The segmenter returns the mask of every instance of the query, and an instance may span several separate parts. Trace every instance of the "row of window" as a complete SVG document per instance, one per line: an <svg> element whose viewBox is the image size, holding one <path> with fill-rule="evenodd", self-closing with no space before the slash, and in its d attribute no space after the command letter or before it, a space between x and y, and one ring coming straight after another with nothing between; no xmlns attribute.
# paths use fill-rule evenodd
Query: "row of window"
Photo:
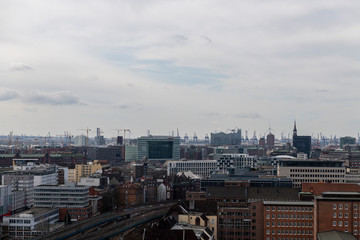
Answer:
<svg viewBox="0 0 360 240"><path fill-rule="evenodd" d="M278 239L274 238L271 238L271 240L312 240L312 238L276 238ZM270 237L267 237L266 240L270 240Z"/></svg>
<svg viewBox="0 0 360 240"><path fill-rule="evenodd" d="M16 223L21 224L25 223L26 224L30 224L30 220L15 219L9 219L9 223Z"/></svg>
<svg viewBox="0 0 360 240"><path fill-rule="evenodd" d="M349 209L349 205L347 204L342 205L344 204L333 204L332 207L335 211L337 209L342 210L344 206L344 210L348 210ZM358 205L356 204L353 205L354 210L357 210L358 209Z"/></svg>
<svg viewBox="0 0 360 240"><path fill-rule="evenodd" d="M277 219L297 219L301 220L299 219L306 220L312 220L313 216L311 215L299 215L293 214L295 215L291 214L290 215L286 214L278 214L277 217ZM276 214L272 214L271 217L272 219L276 219ZM270 219L270 214L267 214L266 217L266 219Z"/></svg>
<svg viewBox="0 0 360 240"><path fill-rule="evenodd" d="M313 233L313 231L311 230L277 230L277 232L275 230L271 230L271 234L274 235L277 233L278 236L279 235L312 235ZM270 235L270 230L268 230L270 229L266 230L266 235Z"/></svg>
<svg viewBox="0 0 360 240"><path fill-rule="evenodd" d="M312 212L313 210L313 208L309 207L290 207L278 206L277 209L277 211L287 211L294 212L292 211L297 212ZM272 206L271 209L272 211L276 211L276 207L274 206ZM270 206L267 206L266 209L268 211L270 211Z"/></svg>
<svg viewBox="0 0 360 240"><path fill-rule="evenodd" d="M317 172L334 173L342 173L346 172L344 170L334 169L301 169L295 168L297 169L290 169L290 172Z"/></svg>
<svg viewBox="0 0 360 240"><path fill-rule="evenodd" d="M344 214L345 219L346 218L350 217L349 216L349 212L348 214L347 212L343 214L342 212L339 212L338 214L335 212L333 212L333 218L338 218L336 217L341 218L342 218ZM354 218L357 218L357 213L354 213Z"/></svg>
<svg viewBox="0 0 360 240"><path fill-rule="evenodd" d="M345 222L341 221L333 221L333 224L331 225L336 226L341 226L339 227L343 226L343 223L345 227L348 227L349 223L348 225L348 221L343 221Z"/></svg>
<svg viewBox="0 0 360 240"><path fill-rule="evenodd" d="M307 227L311 227L312 229L313 223L311 222L291 222L285 221L287 222L279 222L277 223L277 227L304 227L302 228ZM272 222L271 226L274 227L276 227L276 222ZM270 222L267 222L266 225L268 227L270 227Z"/></svg>
<svg viewBox="0 0 360 240"><path fill-rule="evenodd" d="M334 174L336 175L320 174L290 174L290 176L291 178L296 177L314 178L343 178L344 176L345 175L340 175Z"/></svg>

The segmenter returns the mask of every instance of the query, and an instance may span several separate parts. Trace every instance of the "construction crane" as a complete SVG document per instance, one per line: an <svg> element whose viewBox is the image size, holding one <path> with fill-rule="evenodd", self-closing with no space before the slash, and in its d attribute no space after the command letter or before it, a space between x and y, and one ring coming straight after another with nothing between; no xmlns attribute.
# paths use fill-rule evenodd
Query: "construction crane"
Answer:
<svg viewBox="0 0 360 240"><path fill-rule="evenodd" d="M122 131L123 133L123 141L125 145L125 138L126 132L129 132L129 138L130 140L130 136L131 130L129 129L109 129L112 130L116 130L118 132L118 136L120 136L120 132Z"/></svg>
<svg viewBox="0 0 360 240"><path fill-rule="evenodd" d="M86 129L78 129L76 130L82 131L86 131L87 136L86 134L87 137L86 140L86 147L88 147L89 138L88 135L89 137L89 132L92 130L87 127Z"/></svg>

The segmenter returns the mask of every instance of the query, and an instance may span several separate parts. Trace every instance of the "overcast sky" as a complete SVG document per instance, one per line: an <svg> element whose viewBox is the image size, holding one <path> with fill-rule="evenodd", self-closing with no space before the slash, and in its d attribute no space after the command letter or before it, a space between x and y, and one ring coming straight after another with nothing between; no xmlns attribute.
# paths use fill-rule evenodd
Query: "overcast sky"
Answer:
<svg viewBox="0 0 360 240"><path fill-rule="evenodd" d="M186 133L191 136L196 132L200 138L211 132L240 128L252 135L254 130L263 135L271 122L271 127L278 138L283 131L286 135L292 131L293 121L297 120L299 134L351 135L355 137L360 130L360 1L327 0L279 1L251 0L222 1L200 0L162 1L68 0L54 1L0 0L0 135L6 135L12 130L16 134L55 135L67 131L76 136L84 132L76 129L90 127L94 136L96 127L102 128L106 137L116 136L115 128L130 128L133 136L145 135L150 128L152 134L166 134L178 128L181 136Z"/></svg>

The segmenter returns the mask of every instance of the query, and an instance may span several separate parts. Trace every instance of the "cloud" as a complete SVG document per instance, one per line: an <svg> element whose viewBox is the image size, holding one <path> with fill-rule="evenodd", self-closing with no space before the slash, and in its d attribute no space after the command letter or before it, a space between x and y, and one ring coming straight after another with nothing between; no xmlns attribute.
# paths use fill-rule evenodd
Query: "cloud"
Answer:
<svg viewBox="0 0 360 240"><path fill-rule="evenodd" d="M212 43L212 41L209 37L205 36L201 36L201 38L205 40L209 43Z"/></svg>
<svg viewBox="0 0 360 240"><path fill-rule="evenodd" d="M239 114L235 114L234 117L239 118L250 118L252 119L259 118L263 117L259 114L257 113L243 113Z"/></svg>
<svg viewBox="0 0 360 240"><path fill-rule="evenodd" d="M329 92L329 90L327 89L317 89L314 91L321 93L325 92Z"/></svg>
<svg viewBox="0 0 360 240"><path fill-rule="evenodd" d="M33 68L27 64L20 62L14 62L16 63L11 63L9 64L10 70L17 71L26 71L33 70Z"/></svg>
<svg viewBox="0 0 360 240"><path fill-rule="evenodd" d="M19 95L17 91L10 89L0 89L0 101L6 101L14 99L16 99Z"/></svg>
<svg viewBox="0 0 360 240"><path fill-rule="evenodd" d="M125 110L125 109L130 110L130 109L137 110L141 110L143 107L143 105L139 103L131 103L129 104L119 104L115 106L115 108Z"/></svg>
<svg viewBox="0 0 360 240"><path fill-rule="evenodd" d="M75 96L72 92L68 91L59 91L57 92L48 92L50 93L44 92L32 92L25 94L24 98L27 102L39 104L61 105L70 105L79 104L79 100L77 96Z"/></svg>

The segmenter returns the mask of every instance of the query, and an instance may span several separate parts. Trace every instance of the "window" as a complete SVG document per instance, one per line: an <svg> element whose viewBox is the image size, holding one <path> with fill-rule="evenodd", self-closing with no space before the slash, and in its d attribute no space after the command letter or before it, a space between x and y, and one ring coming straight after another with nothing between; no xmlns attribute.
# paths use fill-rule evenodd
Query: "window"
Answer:
<svg viewBox="0 0 360 240"><path fill-rule="evenodd" d="M348 215L348 213L344 213L344 217L347 218L348 218L349 213Z"/></svg>
<svg viewBox="0 0 360 240"><path fill-rule="evenodd" d="M338 214L339 219L340 218L344 217L343 216L343 215L340 211Z"/></svg>
<svg viewBox="0 0 360 240"><path fill-rule="evenodd" d="M342 210L343 206L342 204L339 204L339 210Z"/></svg>
<svg viewBox="0 0 360 240"><path fill-rule="evenodd" d="M337 217L337 213L335 212L333 212L333 218L336 218Z"/></svg>
<svg viewBox="0 0 360 240"><path fill-rule="evenodd" d="M337 226L337 222L335 221L334 220L332 225L334 226Z"/></svg>
<svg viewBox="0 0 360 240"><path fill-rule="evenodd" d="M339 221L338 226L342 226L343 224L343 222L341 221Z"/></svg>
<svg viewBox="0 0 360 240"><path fill-rule="evenodd" d="M336 210L337 209L337 205L335 204L333 204L333 209Z"/></svg>
<svg viewBox="0 0 360 240"><path fill-rule="evenodd" d="M345 204L344 207L345 210L348 210L348 204Z"/></svg>

